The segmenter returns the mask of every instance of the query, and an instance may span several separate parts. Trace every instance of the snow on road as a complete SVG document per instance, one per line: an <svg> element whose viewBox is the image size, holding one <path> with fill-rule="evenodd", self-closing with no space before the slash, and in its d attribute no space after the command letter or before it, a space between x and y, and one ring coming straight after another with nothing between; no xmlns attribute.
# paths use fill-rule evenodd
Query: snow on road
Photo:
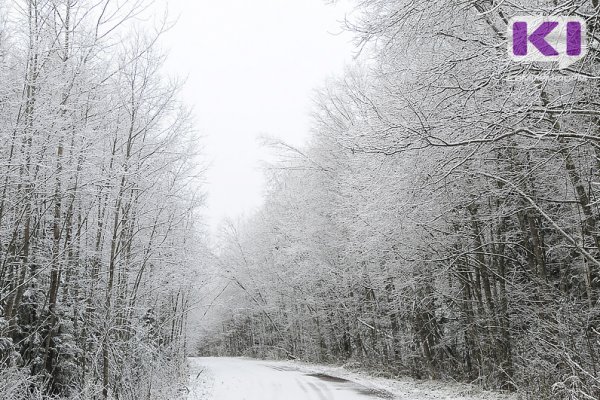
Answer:
<svg viewBox="0 0 600 400"><path fill-rule="evenodd" d="M369 400L386 399L417 400L508 400L510 397L483 391L468 385L448 384L437 382L419 382L408 379L398 380L370 377L363 374L350 372L340 368L319 366L301 363L257 360L245 358L190 358L190 380L188 400Z"/></svg>
<svg viewBox="0 0 600 400"><path fill-rule="evenodd" d="M318 373L307 373L279 363L240 358L197 358L191 359L190 378L192 387L189 400L330 400L359 400L383 398L392 398L390 395L348 380Z"/></svg>

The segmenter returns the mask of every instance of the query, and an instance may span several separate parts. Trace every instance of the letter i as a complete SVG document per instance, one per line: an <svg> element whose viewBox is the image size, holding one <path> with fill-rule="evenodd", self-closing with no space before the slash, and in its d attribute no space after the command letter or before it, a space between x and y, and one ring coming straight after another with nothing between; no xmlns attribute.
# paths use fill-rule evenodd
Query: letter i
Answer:
<svg viewBox="0 0 600 400"><path fill-rule="evenodd" d="M580 22L567 22L567 56L577 56L581 54L582 47L581 26Z"/></svg>

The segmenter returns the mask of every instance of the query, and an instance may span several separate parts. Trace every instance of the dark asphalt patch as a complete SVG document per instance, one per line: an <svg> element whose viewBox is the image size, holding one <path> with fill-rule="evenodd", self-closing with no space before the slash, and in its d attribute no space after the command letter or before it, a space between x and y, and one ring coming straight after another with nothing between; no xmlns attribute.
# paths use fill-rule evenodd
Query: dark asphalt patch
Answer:
<svg viewBox="0 0 600 400"><path fill-rule="evenodd" d="M328 382L339 382L337 383L346 382L350 382L346 379L340 378L321 373L310 373L312 374L307 374L305 375L315 377Z"/></svg>
<svg viewBox="0 0 600 400"><path fill-rule="evenodd" d="M363 395L371 397L386 399L393 399L394 395L386 390L370 388L348 380L343 378L333 376L321 373L311 373L305 375L317 378L324 381L341 384L340 386L345 387Z"/></svg>

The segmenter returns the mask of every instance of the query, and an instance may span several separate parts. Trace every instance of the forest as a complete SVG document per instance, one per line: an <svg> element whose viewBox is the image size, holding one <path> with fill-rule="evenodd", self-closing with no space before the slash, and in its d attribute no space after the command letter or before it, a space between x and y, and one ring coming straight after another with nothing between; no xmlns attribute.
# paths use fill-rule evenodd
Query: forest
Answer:
<svg viewBox="0 0 600 400"><path fill-rule="evenodd" d="M264 140L276 158L264 169L269 182L262 206L246 220L224 223L215 244L206 239L203 210L205 162L193 115L180 99L182 83L164 73L165 56L159 39L172 26L167 16L151 15L145 0L0 0L0 398L13 400L180 399L187 378L186 357L193 354L290 359L358 367L389 376L464 382L530 399L588 400L600 397L600 0L351 0L354 10L342 24L354 37L355 56L342 75L330 78L314 93L311 139L301 147L273 138ZM566 68L552 63L518 63L506 56L509 19L519 15L577 16L585 21L586 55ZM192 318L202 329L189 327Z"/></svg>
<svg viewBox="0 0 600 400"><path fill-rule="evenodd" d="M354 36L358 54L342 76L328 80L315 94L311 140L301 148L272 139L269 143L278 159L267 167L269 182L264 205L246 221L226 225L215 260L215 272L221 279L221 314L199 343L200 354L290 358L322 363L344 363L400 376L470 382L491 389L518 393L529 399L600 399L600 2L596 0L356 0L354 14L344 22ZM516 15L578 15L587 25L588 52L582 60L561 70L553 63L514 63L507 55L507 24Z"/></svg>
<svg viewBox="0 0 600 400"><path fill-rule="evenodd" d="M161 75L164 56L157 40L169 26L165 19L145 23L146 1L16 0L0 2L0 399L175 399L186 350L186 317L192 296L201 245L198 212L203 200L199 182L203 170L197 160L198 145L189 112L178 99L180 84Z"/></svg>

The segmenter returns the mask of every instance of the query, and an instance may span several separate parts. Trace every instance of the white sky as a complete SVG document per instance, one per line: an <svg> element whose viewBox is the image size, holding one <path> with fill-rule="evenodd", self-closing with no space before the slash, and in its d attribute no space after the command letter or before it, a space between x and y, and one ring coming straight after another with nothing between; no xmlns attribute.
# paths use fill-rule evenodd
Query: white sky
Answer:
<svg viewBox="0 0 600 400"><path fill-rule="evenodd" d="M265 135L277 137L294 144L301 144L307 139L310 126L309 115L313 90L323 84L328 76L339 74L350 60L353 52L350 35L341 31L340 22L351 9L347 2L340 2L336 5L328 5L322 0L168 0L171 18L180 14L178 23L164 38L164 46L169 50L166 71L187 78L182 100L194 108L198 129L205 138L206 147L205 152L211 164L208 176L208 223L213 233L221 220L226 217L234 219L252 212L262 201L264 181L260 167L268 152L260 147L259 138Z"/></svg>

